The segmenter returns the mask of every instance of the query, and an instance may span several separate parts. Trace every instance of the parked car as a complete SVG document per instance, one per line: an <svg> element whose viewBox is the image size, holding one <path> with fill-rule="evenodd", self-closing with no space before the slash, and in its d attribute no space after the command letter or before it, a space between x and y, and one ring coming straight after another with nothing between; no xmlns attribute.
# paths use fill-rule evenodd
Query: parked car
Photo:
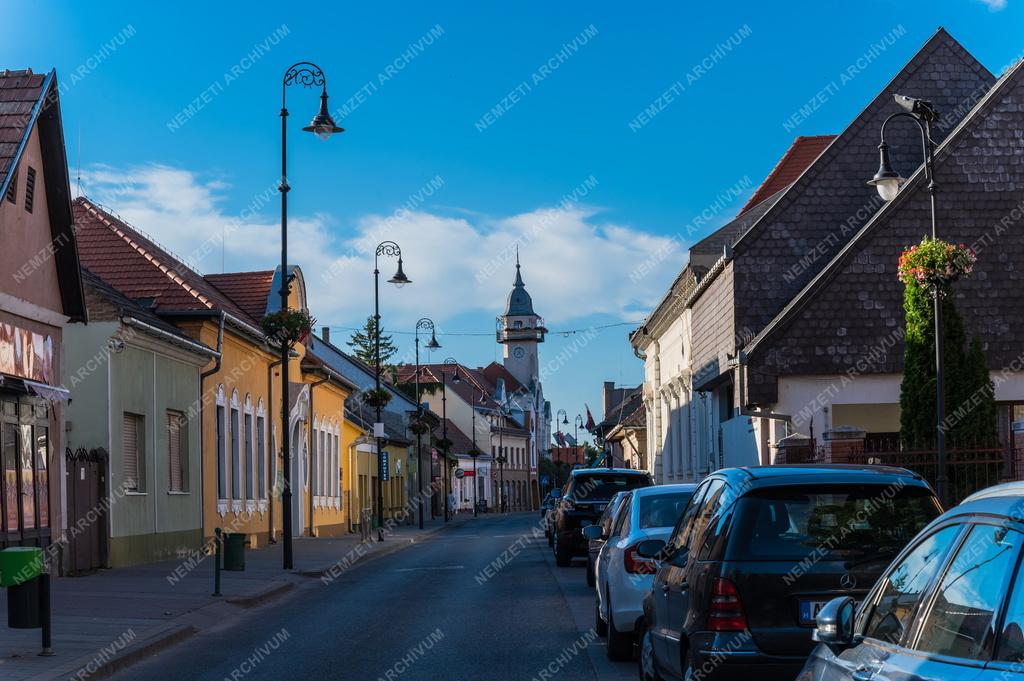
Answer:
<svg viewBox="0 0 1024 681"><path fill-rule="evenodd" d="M666 542L654 538L640 543L637 554L658 560L652 587L645 599L640 651L640 670L642 679L722 679L742 677L793 680L814 647L811 636L820 608L839 595L861 600L895 555L942 510L933 492L921 477L904 469L876 466L848 466L780 465L763 467L723 469L703 480Z"/></svg>
<svg viewBox="0 0 1024 681"><path fill-rule="evenodd" d="M545 536L548 540L550 546L552 543L552 536L550 526L550 515L561 497L561 489L556 488L548 492L541 505L540 514L542 525L544 529Z"/></svg>
<svg viewBox="0 0 1024 681"><path fill-rule="evenodd" d="M655 570L654 560L637 556L639 542L650 539L667 540L697 486L692 484L671 484L637 489L630 493L617 510L613 524L606 528L600 525L585 528L584 532L593 543L600 532L602 545L596 567L597 590L595 613L595 628L600 635L607 635L606 653L611 660L626 660L632 657L636 635L643 618L643 599L650 590Z"/></svg>
<svg viewBox="0 0 1024 681"><path fill-rule="evenodd" d="M631 491L623 491L615 494L596 523L582 528L588 545L586 576L587 585L592 587L596 585L595 569L597 558L611 531L612 523L618 510L632 493ZM588 527L595 527L595 531L590 531Z"/></svg>
<svg viewBox="0 0 1024 681"><path fill-rule="evenodd" d="M572 470L563 490L562 496L552 515L552 544L557 565L561 567L570 566L573 556L586 556L587 541L579 530L585 523L594 524L613 496L618 492L653 485L650 473L631 469L605 468L581 468Z"/></svg>
<svg viewBox="0 0 1024 681"><path fill-rule="evenodd" d="M928 679L990 681L1024 678L1024 576L1019 565L1024 538L1024 482L1013 482L980 491L932 522L899 555L858 608L852 598L839 597L828 603L818 615L814 639L820 642L798 678L802 681L829 680L836 681L898 679L905 681Z"/></svg>

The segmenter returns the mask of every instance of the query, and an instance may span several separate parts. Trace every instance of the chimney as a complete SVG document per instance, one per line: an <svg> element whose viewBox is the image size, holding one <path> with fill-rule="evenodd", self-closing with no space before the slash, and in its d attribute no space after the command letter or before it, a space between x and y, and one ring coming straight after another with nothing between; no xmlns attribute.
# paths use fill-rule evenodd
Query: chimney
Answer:
<svg viewBox="0 0 1024 681"><path fill-rule="evenodd" d="M322 327L322 338L325 343L330 343L330 332L329 327L324 326L326 327Z"/></svg>
<svg viewBox="0 0 1024 681"><path fill-rule="evenodd" d="M613 401L613 397L615 390L613 381L605 381L603 384L603 414L607 415L614 406Z"/></svg>

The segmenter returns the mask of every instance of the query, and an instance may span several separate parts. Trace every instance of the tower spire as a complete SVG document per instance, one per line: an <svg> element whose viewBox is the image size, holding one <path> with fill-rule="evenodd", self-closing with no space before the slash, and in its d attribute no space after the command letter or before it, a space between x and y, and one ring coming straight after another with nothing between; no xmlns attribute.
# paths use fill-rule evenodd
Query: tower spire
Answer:
<svg viewBox="0 0 1024 681"><path fill-rule="evenodd" d="M516 276L514 284L515 287L523 287L524 283L522 279L520 269L519 248L517 242L516 247Z"/></svg>

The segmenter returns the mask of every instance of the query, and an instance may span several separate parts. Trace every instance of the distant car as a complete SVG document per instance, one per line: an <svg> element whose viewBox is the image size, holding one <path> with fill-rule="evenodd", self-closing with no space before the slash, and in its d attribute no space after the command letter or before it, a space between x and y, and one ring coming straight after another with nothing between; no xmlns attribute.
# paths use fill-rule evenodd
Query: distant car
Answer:
<svg viewBox="0 0 1024 681"><path fill-rule="evenodd" d="M562 494L561 489L556 488L550 491L545 497L544 501L542 502L540 512L541 520L549 546L553 544L553 539L550 526L551 513L556 506Z"/></svg>
<svg viewBox="0 0 1024 681"><path fill-rule="evenodd" d="M587 536L589 526L582 528L586 538L588 546L586 576L587 585L593 587L596 583L595 570L597 558L611 531L612 522L616 513L632 492L627 490L615 494L608 504L605 510L592 526L597 528L593 537Z"/></svg>
<svg viewBox="0 0 1024 681"><path fill-rule="evenodd" d="M563 496L551 515L552 543L556 564L560 567L570 566L573 556L585 556L587 551L587 541L579 530L586 523L594 524L616 492L649 486L654 483L649 473L632 469L604 468L581 468L572 470L568 481L563 489Z"/></svg>
<svg viewBox="0 0 1024 681"><path fill-rule="evenodd" d="M626 660L632 657L636 634L642 622L644 597L650 590L655 570L654 560L637 556L637 548L640 542L650 539L667 540L697 486L693 484L670 484L637 489L631 492L618 509L613 523L608 528L597 526L583 530L590 537L603 533L604 540L597 563L596 572L597 591L595 614L595 628L600 635L607 635L607 654L611 660Z"/></svg>
<svg viewBox="0 0 1024 681"><path fill-rule="evenodd" d="M719 470L702 481L666 542L655 538L640 543L637 555L658 560L652 587L644 602L644 618L640 638L640 677L647 680L722 679L792 680L803 666L814 646L811 636L819 610L837 595L861 600L895 555L942 510L933 492L921 477L903 469L877 466L779 465Z"/></svg>
<svg viewBox="0 0 1024 681"><path fill-rule="evenodd" d="M1024 678L1024 574L1020 565L1024 536L1024 482L1013 482L980 491L932 522L899 555L858 608L854 600L843 596L828 603L819 613L814 637L819 643L798 678L802 681L862 681L892 679L919 681L926 679L993 681Z"/></svg>

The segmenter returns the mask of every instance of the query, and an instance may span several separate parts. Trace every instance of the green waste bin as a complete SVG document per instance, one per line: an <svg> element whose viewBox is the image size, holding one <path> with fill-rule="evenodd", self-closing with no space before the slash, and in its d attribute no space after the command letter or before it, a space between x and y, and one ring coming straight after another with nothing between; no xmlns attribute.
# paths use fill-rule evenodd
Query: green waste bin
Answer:
<svg viewBox="0 0 1024 681"><path fill-rule="evenodd" d="M40 628L41 624L40 613L40 596L41 576L43 569L43 558L42 549L38 547L11 547L0 551L0 586L7 588L8 618L8 627L22 629Z"/></svg>
<svg viewBox="0 0 1024 681"><path fill-rule="evenodd" d="M224 533L224 542L223 569L227 571L245 571L245 548L247 541L247 533Z"/></svg>

